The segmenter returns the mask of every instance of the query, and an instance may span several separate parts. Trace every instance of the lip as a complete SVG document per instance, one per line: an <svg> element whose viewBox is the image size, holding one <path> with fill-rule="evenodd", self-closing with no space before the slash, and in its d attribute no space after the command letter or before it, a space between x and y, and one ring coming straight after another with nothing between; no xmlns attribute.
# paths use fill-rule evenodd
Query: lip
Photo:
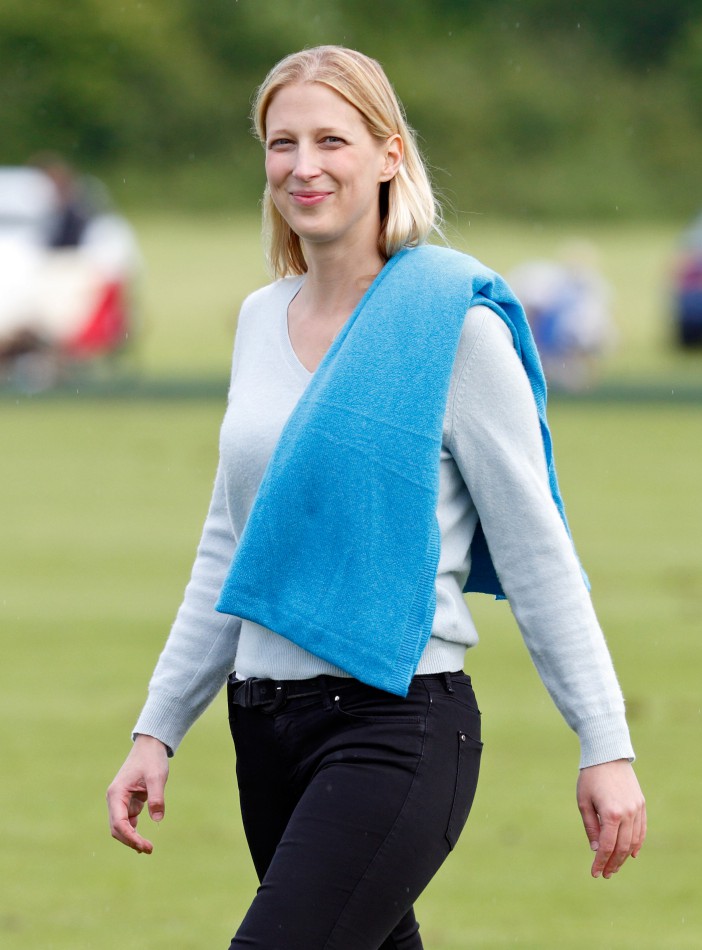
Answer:
<svg viewBox="0 0 702 950"><path fill-rule="evenodd" d="M292 200L303 206L308 207L314 206L324 201L332 192L312 192L296 191L290 193Z"/></svg>

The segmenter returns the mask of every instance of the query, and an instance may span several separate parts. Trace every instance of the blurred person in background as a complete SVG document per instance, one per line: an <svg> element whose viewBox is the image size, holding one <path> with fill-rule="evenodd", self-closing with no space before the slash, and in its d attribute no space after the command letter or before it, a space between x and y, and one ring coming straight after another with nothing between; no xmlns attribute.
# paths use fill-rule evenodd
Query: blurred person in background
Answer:
<svg viewBox="0 0 702 950"><path fill-rule="evenodd" d="M98 179L77 173L65 160L52 152L34 156L26 167L0 167L0 371L0 375L24 391L43 390L103 357L108 358L124 350L135 323L136 281L142 267L136 235L127 220L112 209L108 191Z"/></svg>
<svg viewBox="0 0 702 950"><path fill-rule="evenodd" d="M617 336L611 313L612 289L599 270L597 250L590 242L580 240L567 242L556 259L527 261L516 267L507 275L510 285L523 305L539 352L546 379L552 387L572 391L582 390L595 381L600 362L616 345Z"/></svg>
<svg viewBox="0 0 702 950"><path fill-rule="evenodd" d="M53 184L55 196L55 207L49 232L47 236L49 248L77 247L82 243L88 223L98 211L94 200L90 196L86 181L58 154L46 152L35 155L29 163L44 173Z"/></svg>
<svg viewBox="0 0 702 950"><path fill-rule="evenodd" d="M594 857L591 874L609 878L643 846L646 822L620 690L565 521L546 426L543 376L522 308L503 279L471 257L426 242L438 228L437 210L423 162L391 86L377 61L342 47L320 47L291 55L274 67L258 91L253 118L266 155L265 229L275 282L248 297L240 313L213 497L186 594L154 673L129 754L107 792L111 835L139 853L151 853L153 845L137 828L143 807L160 822L170 758L192 724L226 683L244 829L261 885L230 947L263 950L422 950L414 903L457 842L473 802L481 754L480 714L463 658L478 636L463 593L474 589L508 597L539 674L582 745L577 800Z"/></svg>

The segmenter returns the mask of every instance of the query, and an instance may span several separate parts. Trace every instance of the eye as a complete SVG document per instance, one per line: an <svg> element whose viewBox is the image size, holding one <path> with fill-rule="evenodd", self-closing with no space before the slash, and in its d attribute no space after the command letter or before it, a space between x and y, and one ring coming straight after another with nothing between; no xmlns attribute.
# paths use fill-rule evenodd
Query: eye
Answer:
<svg viewBox="0 0 702 950"><path fill-rule="evenodd" d="M267 143L267 150L283 150L289 147L293 144L291 139L288 139L283 137L279 137L271 140Z"/></svg>
<svg viewBox="0 0 702 950"><path fill-rule="evenodd" d="M346 144L346 141L342 138L338 136L332 135L325 135L321 141L322 146L337 148Z"/></svg>

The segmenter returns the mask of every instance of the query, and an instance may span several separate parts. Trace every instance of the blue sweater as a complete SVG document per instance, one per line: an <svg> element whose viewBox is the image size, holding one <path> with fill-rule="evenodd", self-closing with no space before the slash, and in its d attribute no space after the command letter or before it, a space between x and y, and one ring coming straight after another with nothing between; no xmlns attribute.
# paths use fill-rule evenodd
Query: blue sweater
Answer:
<svg viewBox="0 0 702 950"><path fill-rule="evenodd" d="M436 516L442 424L451 373L466 310L480 303L495 310L508 325L530 381L539 414L552 495L565 523L545 414L546 388L539 360L522 307L501 278L474 259L453 250L428 245L401 251L386 264L334 341L286 425L265 474L218 601L217 609L265 625L365 682L404 696L430 634L435 606L435 578L440 550ZM471 546L472 566L465 589L503 595L480 527Z"/></svg>

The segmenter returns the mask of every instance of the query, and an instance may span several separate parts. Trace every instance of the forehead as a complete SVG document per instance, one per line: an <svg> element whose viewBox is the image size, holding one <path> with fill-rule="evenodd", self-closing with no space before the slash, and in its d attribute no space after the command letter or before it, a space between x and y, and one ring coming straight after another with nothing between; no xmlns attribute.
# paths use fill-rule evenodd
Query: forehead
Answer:
<svg viewBox="0 0 702 950"><path fill-rule="evenodd" d="M286 85L277 91L272 98L268 107L265 118L266 133L277 128L284 128L291 124L302 123L324 127L339 125L365 126L365 122L360 112L342 96L334 90L322 83L316 82L306 82Z"/></svg>

